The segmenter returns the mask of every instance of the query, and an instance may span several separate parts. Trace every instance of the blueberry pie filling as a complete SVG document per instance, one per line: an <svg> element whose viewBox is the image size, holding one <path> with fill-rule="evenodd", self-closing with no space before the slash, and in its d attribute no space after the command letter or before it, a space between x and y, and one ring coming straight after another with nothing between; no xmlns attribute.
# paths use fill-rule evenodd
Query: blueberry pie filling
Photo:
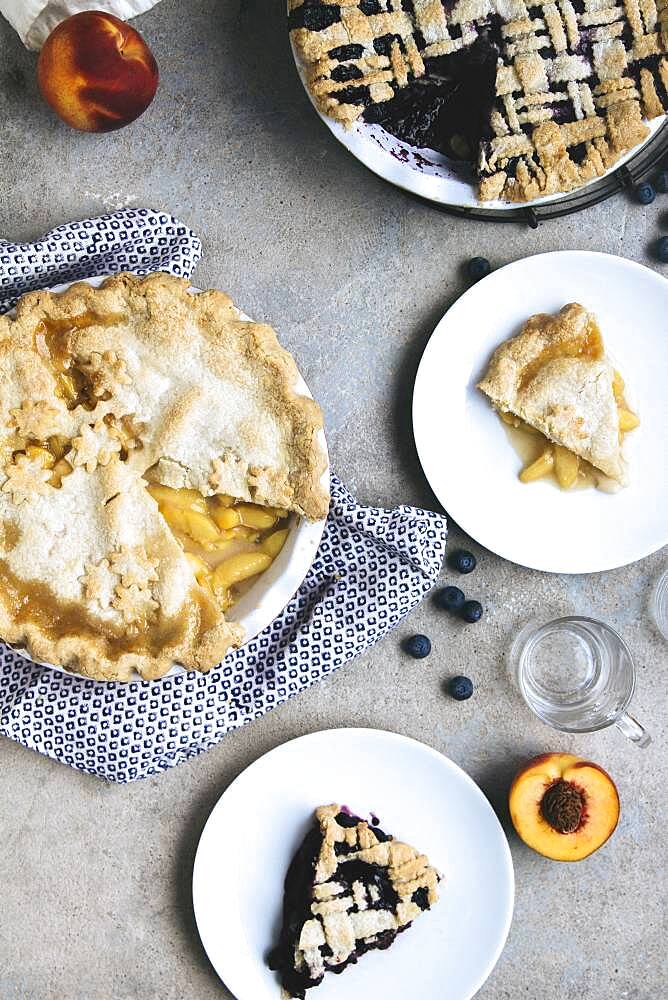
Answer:
<svg viewBox="0 0 668 1000"><path fill-rule="evenodd" d="M423 854L387 835L373 820L371 825L337 804L316 809L314 823L291 862L284 885L283 923L278 944L269 957L269 966L278 972L283 986L290 996L303 999L306 990L320 983L326 972L341 972L369 950L384 950L392 944L397 935L408 928L413 920L437 901L437 885L441 877Z"/></svg>
<svg viewBox="0 0 668 1000"><path fill-rule="evenodd" d="M378 0L342 0L338 5L318 0L289 0L289 25L294 45L305 68L310 91L320 111L350 128L359 120L379 125L409 145L439 151L447 157L476 166L481 201L499 197L518 202L573 189L600 175L649 134L644 120L662 116L668 107L668 4L626 0Z"/></svg>

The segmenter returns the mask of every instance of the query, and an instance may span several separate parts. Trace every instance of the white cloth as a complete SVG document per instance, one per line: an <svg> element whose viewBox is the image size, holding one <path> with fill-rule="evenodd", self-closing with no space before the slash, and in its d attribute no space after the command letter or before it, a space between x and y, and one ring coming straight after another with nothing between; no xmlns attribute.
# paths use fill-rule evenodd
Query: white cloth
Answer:
<svg viewBox="0 0 668 1000"><path fill-rule="evenodd" d="M88 10L103 10L125 20L132 18L152 8L160 0L0 0L0 11L16 30L28 49L39 50L50 33L61 21L74 14Z"/></svg>

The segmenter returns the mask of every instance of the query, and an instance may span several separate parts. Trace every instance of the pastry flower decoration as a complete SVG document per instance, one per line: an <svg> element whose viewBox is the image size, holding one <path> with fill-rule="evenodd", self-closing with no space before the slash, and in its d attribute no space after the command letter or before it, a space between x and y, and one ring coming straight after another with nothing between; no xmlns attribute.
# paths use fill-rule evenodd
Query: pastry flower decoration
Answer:
<svg viewBox="0 0 668 1000"><path fill-rule="evenodd" d="M114 455L121 451L121 442L113 427L112 428L101 418L93 425L86 424L82 425L80 435L72 439L72 450L67 460L75 467L84 467L88 473L94 472L97 467L108 465Z"/></svg>
<svg viewBox="0 0 668 1000"><path fill-rule="evenodd" d="M132 382L128 373L125 359L115 351L106 351L102 353L93 351L88 360L79 364L80 370L90 379L92 395L99 399L105 397L109 398L115 394L119 386L128 385Z"/></svg>
<svg viewBox="0 0 668 1000"><path fill-rule="evenodd" d="M110 555L111 566L115 573L119 576L124 587L137 586L145 589L150 583L158 580L157 567L160 560L150 558L142 546L131 548L127 546L122 546Z"/></svg>
<svg viewBox="0 0 668 1000"><path fill-rule="evenodd" d="M243 479L243 470L241 460L231 452L228 452L221 457L213 459L211 465L211 471L209 475L209 483L212 489L218 491L223 483L229 483L231 477L237 478L237 472Z"/></svg>
<svg viewBox="0 0 668 1000"><path fill-rule="evenodd" d="M83 586L85 600L90 607L98 606L103 609L109 606L113 596L116 579L110 568L109 559L103 559L99 564L85 563L85 575L80 578Z"/></svg>
<svg viewBox="0 0 668 1000"><path fill-rule="evenodd" d="M149 590L133 585L127 587L122 585L116 587L114 597L111 602L112 606L121 613L126 624L133 624L143 622L151 618L159 606Z"/></svg>
<svg viewBox="0 0 668 1000"><path fill-rule="evenodd" d="M144 623L152 617L159 606L151 591L151 584L157 581L159 560L149 556L143 546L132 547L122 546L97 564L85 564L85 574L80 578L88 605L94 608L98 605L102 610L111 607L120 612L126 624Z"/></svg>
<svg viewBox="0 0 668 1000"><path fill-rule="evenodd" d="M49 469L44 467L39 458L32 458L25 454L18 454L14 460L4 468L7 478L2 487L2 491L11 495L14 504L22 504L36 495L45 495L52 487L47 483L53 472Z"/></svg>
<svg viewBox="0 0 668 1000"><path fill-rule="evenodd" d="M24 400L19 407L10 410L11 422L20 436L27 439L42 441L60 431L59 422L60 411L45 400Z"/></svg>
<svg viewBox="0 0 668 1000"><path fill-rule="evenodd" d="M114 435L118 437L122 448L126 453L143 446L141 436L145 429L145 423L134 420L134 414L127 414L118 419L111 413L106 419L112 421L110 425L111 431Z"/></svg>

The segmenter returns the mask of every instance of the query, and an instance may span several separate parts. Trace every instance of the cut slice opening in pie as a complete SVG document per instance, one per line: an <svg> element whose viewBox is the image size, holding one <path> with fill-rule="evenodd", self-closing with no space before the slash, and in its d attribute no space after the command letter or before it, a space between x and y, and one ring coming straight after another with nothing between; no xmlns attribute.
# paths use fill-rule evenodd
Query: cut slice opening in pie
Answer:
<svg viewBox="0 0 668 1000"><path fill-rule="evenodd" d="M395 840L376 825L371 825L337 804L316 808L314 823L294 857L285 880L283 923L278 944L269 957L270 967L278 972L283 986L291 997L304 998L306 990L319 984L327 971L339 973L368 951L388 949L398 934L410 927L413 920L437 902L437 886L441 876L424 855L408 845Z"/></svg>
<svg viewBox="0 0 668 1000"><path fill-rule="evenodd" d="M537 314L528 320L519 335L504 342L495 351L487 371L478 386L489 398L505 423L525 431L537 433L537 455L520 474L522 482L530 482L554 473L560 487L570 488L594 469L598 472L598 485L605 485L605 479L626 486L628 479L622 448L624 434L638 426L638 417L629 408L624 395L624 382L606 355L602 336L594 316L579 304L573 303L563 307L557 315Z"/></svg>
<svg viewBox="0 0 668 1000"><path fill-rule="evenodd" d="M220 292L190 293L187 282L159 272L142 279L128 274L108 279L98 288L79 283L63 293L34 292L19 301L15 318L0 317L0 634L8 642L24 645L33 657L101 679L127 680L136 670L147 679L163 675L176 661L191 669L208 670L243 639L243 628L224 616L243 590L278 557L297 516L320 521L328 511L328 492L321 482L328 463L321 437L322 415L315 401L297 391L300 373L271 328L242 319L229 298Z"/></svg>
<svg viewBox="0 0 668 1000"><path fill-rule="evenodd" d="M184 487L175 489L151 480L149 471L147 477L149 494L157 502L160 512L180 544L199 584L210 591L224 611L232 607L250 581L267 570L282 549L288 537L290 512L284 509L235 500L232 496L221 494L206 496L195 490Z"/></svg>

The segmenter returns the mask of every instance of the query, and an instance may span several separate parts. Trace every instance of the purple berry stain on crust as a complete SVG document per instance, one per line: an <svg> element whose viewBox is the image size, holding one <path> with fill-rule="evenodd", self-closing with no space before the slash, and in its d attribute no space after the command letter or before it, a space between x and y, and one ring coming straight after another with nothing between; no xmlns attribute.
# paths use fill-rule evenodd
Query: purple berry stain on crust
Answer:
<svg viewBox="0 0 668 1000"><path fill-rule="evenodd" d="M336 822L341 826L345 828L352 828L356 826L360 819L346 806L342 806L340 811L336 817Z"/></svg>
<svg viewBox="0 0 668 1000"><path fill-rule="evenodd" d="M420 909L424 911L429 909L429 894L427 889L423 887L419 887L413 894L411 898L420 908Z"/></svg>

